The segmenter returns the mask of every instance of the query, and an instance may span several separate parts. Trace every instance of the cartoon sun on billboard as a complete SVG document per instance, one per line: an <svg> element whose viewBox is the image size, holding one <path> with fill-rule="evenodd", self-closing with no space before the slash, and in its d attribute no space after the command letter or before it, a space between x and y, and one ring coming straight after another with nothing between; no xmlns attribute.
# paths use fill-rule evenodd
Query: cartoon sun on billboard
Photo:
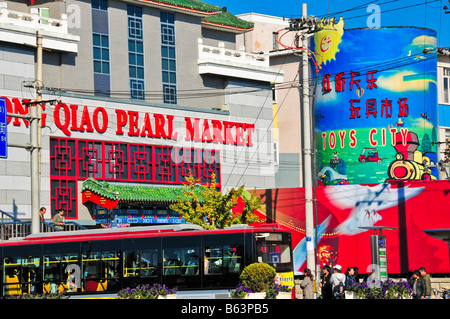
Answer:
<svg viewBox="0 0 450 319"><path fill-rule="evenodd" d="M344 21L341 16L339 20L336 24L334 16L329 22L323 17L318 25L319 31L315 33L314 37L314 41L316 50L316 54L319 66L325 64L329 61L336 59L336 54L339 50L338 47L341 42L342 37L344 33Z"/></svg>

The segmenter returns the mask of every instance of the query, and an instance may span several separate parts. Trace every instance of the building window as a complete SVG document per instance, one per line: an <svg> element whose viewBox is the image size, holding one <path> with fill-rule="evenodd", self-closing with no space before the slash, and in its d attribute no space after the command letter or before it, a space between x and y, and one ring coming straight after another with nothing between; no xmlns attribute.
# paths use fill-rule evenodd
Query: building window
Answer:
<svg viewBox="0 0 450 319"><path fill-rule="evenodd" d="M109 36L105 34L99 34L93 33L93 50L94 72L104 74L110 74L109 51Z"/></svg>
<svg viewBox="0 0 450 319"><path fill-rule="evenodd" d="M450 82L450 68L444 68L443 71L443 88L444 86L443 95L443 99L444 103L450 103L450 94L449 90Z"/></svg>
<svg viewBox="0 0 450 319"><path fill-rule="evenodd" d="M272 48L273 50L277 50L279 49L278 36L278 32L273 32L272 35Z"/></svg>
<svg viewBox="0 0 450 319"><path fill-rule="evenodd" d="M143 39L143 31L142 8L129 5L127 6L128 22L128 41L129 63L130 91L130 95L132 99L138 99L145 100L144 64Z"/></svg>
<svg viewBox="0 0 450 319"><path fill-rule="evenodd" d="M106 0L92 0L91 3L92 8L91 12L92 18L93 69L94 68L93 76L94 88L94 94L98 96L110 96L111 87L110 80L111 68L110 53L109 32L108 9L108 5Z"/></svg>
<svg viewBox="0 0 450 319"><path fill-rule="evenodd" d="M174 14L163 12L160 13L161 28L161 45L162 69L163 103L176 104L177 102L176 70L175 36L175 27Z"/></svg>
<svg viewBox="0 0 450 319"><path fill-rule="evenodd" d="M77 208L78 184L80 180L85 180L90 177L103 181L175 185L183 185L187 176L193 176L202 184L213 183L212 176L215 175L217 187L221 190L221 175L220 152L216 150L208 150L156 145L116 142L72 139L66 138L50 137L50 167L51 203L53 209L64 208L69 219L78 217Z"/></svg>
<svg viewBox="0 0 450 319"><path fill-rule="evenodd" d="M103 11L107 11L108 7L107 2L107 0L91 0L91 3L92 9L102 10Z"/></svg>

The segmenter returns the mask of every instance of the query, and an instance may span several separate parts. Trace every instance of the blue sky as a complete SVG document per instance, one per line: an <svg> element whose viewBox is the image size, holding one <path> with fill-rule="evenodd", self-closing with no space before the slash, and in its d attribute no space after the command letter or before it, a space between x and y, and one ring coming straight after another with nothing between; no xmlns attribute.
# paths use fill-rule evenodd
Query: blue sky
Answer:
<svg viewBox="0 0 450 319"><path fill-rule="evenodd" d="M329 13L329 17L336 16L342 16L345 21L345 25L346 29L353 28L362 28L367 27L367 19L371 12L367 13L367 8L370 4L374 4L378 5L381 11L380 16L381 27L396 26L402 26L423 27L432 29L438 32L438 37L437 46L440 47L450 48L450 13L445 14L446 11L450 12L450 7L449 0L350 0L283 0L279 1L259 0L204 0L205 2L223 7L227 7L228 11L236 15L239 14L252 12L289 18L297 18L301 16L302 12L302 3L307 3L308 10L308 14L321 17ZM445 6L449 7L447 10L442 9Z"/></svg>

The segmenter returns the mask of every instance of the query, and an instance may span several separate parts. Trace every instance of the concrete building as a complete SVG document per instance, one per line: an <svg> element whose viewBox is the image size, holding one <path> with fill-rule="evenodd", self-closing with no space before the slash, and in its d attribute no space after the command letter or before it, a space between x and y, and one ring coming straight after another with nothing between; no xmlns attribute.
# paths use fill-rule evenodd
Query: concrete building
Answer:
<svg viewBox="0 0 450 319"><path fill-rule="evenodd" d="M35 102L37 89L43 89L42 121L40 163L41 206L46 206L48 220L59 207L67 210L67 218L91 225L111 212L103 206L105 198L93 202L81 192L89 190L86 181L103 182L102 191L110 185L180 189L186 175L193 174L203 183L211 182L211 175L215 173L217 186L224 190L245 184L247 188L272 188L276 186L275 179L276 164L274 152L272 94L273 83L283 83L284 71L270 65L268 53L250 54L236 48L236 37L252 29L253 25L216 6L198 1L172 1L70 0L62 1L36 0L32 2L12 1L0 2L0 94L6 101L8 113L28 115L28 102ZM26 145L30 138L28 120L10 116L8 120L8 158L0 160L0 209L22 220L31 217L30 198L30 155L24 148L11 146ZM170 218L166 203L158 203L150 191L148 197L120 203L114 209L132 223L156 223L157 216ZM43 37L43 82L36 81L36 44L37 32Z"/></svg>
<svg viewBox="0 0 450 319"><path fill-rule="evenodd" d="M255 25L252 31L237 35L237 47L244 47L247 52L256 53L263 52L270 55L270 66L284 70L284 82L275 84L273 109L276 146L278 154L278 165L276 173L276 188L303 187L302 145L301 140L302 123L299 88L301 57L298 51L292 50L288 47L296 47L298 43L295 32L285 30L289 25L289 19L255 13L237 15L238 17Z"/></svg>
<svg viewBox="0 0 450 319"><path fill-rule="evenodd" d="M450 162L450 51L447 49L438 49L438 89L439 127L439 141L444 143L439 145L440 153L440 159L444 161L446 173L442 172L441 178L449 178L450 171L448 166Z"/></svg>

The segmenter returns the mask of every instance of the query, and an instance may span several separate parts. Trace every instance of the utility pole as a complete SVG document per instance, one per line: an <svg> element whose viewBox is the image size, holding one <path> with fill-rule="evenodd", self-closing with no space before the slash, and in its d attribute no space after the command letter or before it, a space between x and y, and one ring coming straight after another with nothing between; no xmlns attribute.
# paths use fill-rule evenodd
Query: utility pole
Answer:
<svg viewBox="0 0 450 319"><path fill-rule="evenodd" d="M43 84L42 80L43 54L42 35L37 30L36 35L36 78L33 84L27 84L26 87L34 87L36 91L36 100L32 102L27 102L29 113L24 115L21 114L7 113L7 117L12 117L26 119L30 124L30 142L24 145L8 143L8 147L23 148L30 152L30 166L31 188L31 233L35 234L40 232L40 219L39 215L40 203L41 175L41 162L42 134L41 130L42 108L42 104L47 103L53 103L58 101L54 99L50 100L42 100L42 96Z"/></svg>
<svg viewBox="0 0 450 319"><path fill-rule="evenodd" d="M35 234L40 232L40 221L39 217L40 201L40 160L41 136L40 121L41 117L42 85L42 36L37 31L36 36L37 51L36 56L37 63L36 70L36 93L37 93L35 105L30 105L30 113L31 117L30 126L30 142L31 146L30 150L31 160L31 233Z"/></svg>
<svg viewBox="0 0 450 319"><path fill-rule="evenodd" d="M313 130L310 100L311 95L309 81L310 75L309 60L308 37L314 34L318 22L318 18L307 17L307 4L302 3L302 18L298 19L291 19L288 31L301 31L301 47L298 49L302 51L301 58L302 79L299 91L301 98L302 112L303 160L303 177L305 192L305 220L306 242L306 255L307 267L316 274L317 279L321 270L316 268L314 234L314 221L313 170L313 164L314 149L312 143L312 130Z"/></svg>
<svg viewBox="0 0 450 319"><path fill-rule="evenodd" d="M306 239L307 266L311 271L315 271L314 238L314 229L313 194L312 189L313 185L312 176L312 157L314 153L311 143L311 125L310 102L309 71L308 51L307 53L308 43L307 32L303 32L302 37L302 45L303 49L302 54L302 104L304 148L303 151L304 157L303 157L305 197L305 217ZM308 19L307 12L307 3L302 3L302 17L305 21Z"/></svg>

